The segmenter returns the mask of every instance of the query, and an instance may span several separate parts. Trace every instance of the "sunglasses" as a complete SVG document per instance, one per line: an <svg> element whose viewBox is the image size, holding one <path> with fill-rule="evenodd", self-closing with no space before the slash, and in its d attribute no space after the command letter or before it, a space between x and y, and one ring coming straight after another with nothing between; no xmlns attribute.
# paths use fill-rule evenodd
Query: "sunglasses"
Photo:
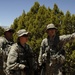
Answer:
<svg viewBox="0 0 75 75"><path fill-rule="evenodd" d="M47 30L55 30L53 29L57 30L54 28L50 28Z"/></svg>
<svg viewBox="0 0 75 75"><path fill-rule="evenodd" d="M28 37L28 35L23 35L23 37Z"/></svg>

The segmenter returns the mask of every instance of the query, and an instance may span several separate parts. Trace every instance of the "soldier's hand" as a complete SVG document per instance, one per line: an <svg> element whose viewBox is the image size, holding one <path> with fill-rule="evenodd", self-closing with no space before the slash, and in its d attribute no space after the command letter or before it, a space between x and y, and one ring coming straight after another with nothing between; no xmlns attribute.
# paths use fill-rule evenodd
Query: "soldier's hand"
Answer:
<svg viewBox="0 0 75 75"><path fill-rule="evenodd" d="M23 64L19 64L19 68L22 69L24 69L26 66Z"/></svg>
<svg viewBox="0 0 75 75"><path fill-rule="evenodd" d="M39 65L40 66L43 64L40 62Z"/></svg>
<svg viewBox="0 0 75 75"><path fill-rule="evenodd" d="M75 38L75 33L72 33L72 37Z"/></svg>
<svg viewBox="0 0 75 75"><path fill-rule="evenodd" d="M0 55L2 55L3 51L1 47L0 50Z"/></svg>

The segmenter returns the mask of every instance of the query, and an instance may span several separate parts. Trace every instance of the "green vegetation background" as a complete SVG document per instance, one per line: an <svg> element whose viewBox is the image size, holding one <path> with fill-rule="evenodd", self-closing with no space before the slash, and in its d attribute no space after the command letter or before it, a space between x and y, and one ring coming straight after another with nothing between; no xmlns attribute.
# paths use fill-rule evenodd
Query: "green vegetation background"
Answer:
<svg viewBox="0 0 75 75"><path fill-rule="evenodd" d="M29 37L29 39L28 44L32 47L33 51L37 54L37 57L40 49L40 46L42 39L46 37L47 36L46 32L46 28L47 24L52 23L56 24L55 25L58 29L57 33L60 35L66 34L70 34L74 32L75 32L75 14L71 14L68 10L64 15L63 11L60 10L56 4L55 3L53 9L49 8L51 7L46 8L44 5L40 6L41 5L37 2L36 1L32 7L31 7L30 11L26 13L23 9L23 11L22 15L21 15L15 19L12 25L10 26L15 29L14 37L14 41L16 42L17 36L16 37L16 32L20 29L25 29L31 33ZM65 67L66 72L70 72L69 75L73 75L75 71L75 40L73 40L69 42L65 45L66 56L66 60ZM0 36L3 35L4 30L2 30L4 29L0 27Z"/></svg>

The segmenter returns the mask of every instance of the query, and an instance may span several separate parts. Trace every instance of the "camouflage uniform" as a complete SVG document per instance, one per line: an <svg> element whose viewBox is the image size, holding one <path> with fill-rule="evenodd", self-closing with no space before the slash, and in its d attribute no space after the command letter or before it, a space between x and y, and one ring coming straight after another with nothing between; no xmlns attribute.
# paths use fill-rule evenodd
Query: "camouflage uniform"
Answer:
<svg viewBox="0 0 75 75"><path fill-rule="evenodd" d="M14 30L10 28L7 28L4 33L5 36L4 37L0 37L0 60L1 58L0 65L0 74L3 75L4 74L3 69L5 72L7 58L8 53L12 44L14 43L13 40L10 40L6 38L6 32L11 31L13 34Z"/></svg>
<svg viewBox="0 0 75 75"><path fill-rule="evenodd" d="M33 75L33 54L32 50L29 45L25 43L23 46L21 45L19 41L17 43L13 44L9 53L7 61L7 68L6 69L7 75ZM18 37L20 37L26 34L27 34L29 33L24 30L22 30L18 33ZM25 68L20 68L20 64L21 66L21 67L25 66L23 67Z"/></svg>
<svg viewBox="0 0 75 75"><path fill-rule="evenodd" d="M38 61L40 66L42 66L44 63L44 70L43 68L44 72L43 70L44 74L41 73L41 75L62 75L61 69L62 67L63 62L64 64L65 58L65 52L63 48L63 45L67 42L73 39L75 39L75 33L67 35L63 35L59 36L55 35L53 39L50 39L49 35L47 38L43 39L41 44L39 56ZM47 27L55 28L56 30L56 27L54 26L51 27L49 24ZM59 55L54 55L57 54Z"/></svg>

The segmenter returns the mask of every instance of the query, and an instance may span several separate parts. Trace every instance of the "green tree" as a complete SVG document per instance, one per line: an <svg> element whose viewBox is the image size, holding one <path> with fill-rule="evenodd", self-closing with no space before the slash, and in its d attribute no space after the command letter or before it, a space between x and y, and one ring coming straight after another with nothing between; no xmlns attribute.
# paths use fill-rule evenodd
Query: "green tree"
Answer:
<svg viewBox="0 0 75 75"><path fill-rule="evenodd" d="M68 34L72 33L72 26L71 15L69 11L67 11L65 16L64 19L64 26L65 34L67 34L70 33Z"/></svg>
<svg viewBox="0 0 75 75"><path fill-rule="evenodd" d="M36 1L32 7L31 7L30 11L32 14L36 14L37 13L40 6L41 5L37 2Z"/></svg>
<svg viewBox="0 0 75 75"><path fill-rule="evenodd" d="M73 14L71 18L72 24L72 31L75 32L75 15Z"/></svg>
<svg viewBox="0 0 75 75"><path fill-rule="evenodd" d="M24 9L23 12L21 16L19 17L18 24L18 29L17 27L18 31L20 29L22 29L26 27L25 22L25 17L26 15Z"/></svg>
<svg viewBox="0 0 75 75"><path fill-rule="evenodd" d="M38 53L36 54L38 54L40 47L40 46L42 39L46 37L47 36L46 32L46 28L47 24L52 23L56 24L55 25L58 29L58 33L61 34L69 34L75 32L75 16L73 13L72 17L69 11L67 11L65 15L64 15L63 11L60 10L56 4L55 3L53 9L49 8L51 7L46 8L44 5L40 6L41 5L37 2L35 2L33 6L31 8L29 12L25 13L24 9L22 14L23 15L21 15L17 18L15 19L12 25L12 26L15 30L14 38L16 41L17 36L15 35L18 30L23 28L30 32L30 35L28 43L29 43L33 50L34 51ZM71 71L72 70L71 72L73 73L74 72L73 68L74 69L72 66L74 66L74 61L75 55L74 57L75 51L74 52L75 48L75 42L70 42L65 45L66 57L66 63L65 67L68 67ZM69 64L71 67L69 68ZM71 75L73 75L72 73ZM71 62L71 65L70 64Z"/></svg>
<svg viewBox="0 0 75 75"><path fill-rule="evenodd" d="M4 27L3 29L0 25L0 35L1 37L4 33Z"/></svg>

